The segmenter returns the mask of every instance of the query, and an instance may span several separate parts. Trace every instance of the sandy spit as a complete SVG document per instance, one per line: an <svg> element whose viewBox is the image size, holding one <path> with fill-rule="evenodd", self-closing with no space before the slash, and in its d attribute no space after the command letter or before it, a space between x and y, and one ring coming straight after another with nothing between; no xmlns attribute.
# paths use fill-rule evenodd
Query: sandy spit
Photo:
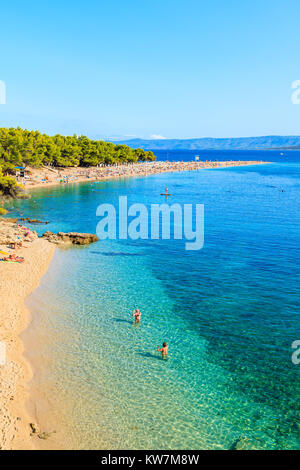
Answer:
<svg viewBox="0 0 300 470"><path fill-rule="evenodd" d="M218 162L198 161L176 161L172 162L166 161L156 161L152 162L147 162L109 166L84 168L80 167L64 168L51 168L49 167L35 168L26 167L28 171L25 178L17 180L25 186L26 190L42 187L56 186L62 184L86 182L99 181L121 178L153 175L162 173L192 171L206 169L212 169L264 164L271 163L262 161L222 161Z"/></svg>

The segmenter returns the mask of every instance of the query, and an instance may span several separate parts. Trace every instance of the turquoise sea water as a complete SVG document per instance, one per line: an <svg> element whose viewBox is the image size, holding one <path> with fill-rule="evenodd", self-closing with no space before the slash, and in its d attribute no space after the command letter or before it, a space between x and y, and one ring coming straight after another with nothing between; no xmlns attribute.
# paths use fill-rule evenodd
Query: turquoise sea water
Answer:
<svg viewBox="0 0 300 470"><path fill-rule="evenodd" d="M117 204L119 195L128 195L128 203L161 203L160 191L167 186L173 195L171 203L205 203L205 247L198 252L184 251L184 241L139 240L101 241L91 246L57 250L52 263L40 286L27 301L35 316L27 334L27 341L35 337L35 349L28 354L36 369L35 386L43 388L43 399L67 433L66 446L78 448L153 449L230 449L237 440L247 448L272 449L294 449L300 447L299 408L299 388L300 367L291 363L292 342L300 338L299 264L300 260L299 194L300 184L300 164L277 164L170 174L36 190L31 200L14 203L13 212L50 221L49 230L96 232L96 207L103 202ZM170 360L162 361L155 348L165 340L169 345ZM143 313L140 328L132 326L131 312L137 305Z"/></svg>

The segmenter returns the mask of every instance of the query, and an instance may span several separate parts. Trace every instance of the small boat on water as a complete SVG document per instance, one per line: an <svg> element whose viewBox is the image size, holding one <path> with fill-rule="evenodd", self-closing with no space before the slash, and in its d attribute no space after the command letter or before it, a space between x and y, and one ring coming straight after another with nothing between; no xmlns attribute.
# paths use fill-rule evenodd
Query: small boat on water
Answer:
<svg viewBox="0 0 300 470"><path fill-rule="evenodd" d="M171 196L173 195L168 192L168 188L166 188L165 191L165 193L160 193L160 195L165 196Z"/></svg>

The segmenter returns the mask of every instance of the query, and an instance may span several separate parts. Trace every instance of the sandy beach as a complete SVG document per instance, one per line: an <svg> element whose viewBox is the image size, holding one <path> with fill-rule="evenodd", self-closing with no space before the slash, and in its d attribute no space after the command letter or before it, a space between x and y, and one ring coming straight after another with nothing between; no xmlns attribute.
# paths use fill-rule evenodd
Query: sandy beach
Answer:
<svg viewBox="0 0 300 470"><path fill-rule="evenodd" d="M47 167L37 168L33 168L27 167L26 177L19 181L24 184L27 189L52 186L64 184L103 180L126 177L146 176L151 175L170 172L174 172L195 171L203 169L212 169L251 165L266 164L270 162L258 161L217 161L213 162L207 161L176 161L172 162L166 161L156 161L152 162L147 162L110 166L105 166L82 168L84 167L58 168Z"/></svg>
<svg viewBox="0 0 300 470"><path fill-rule="evenodd" d="M24 263L8 262L0 262L0 293L1 299L0 322L0 340L6 344L6 363L0 366L0 449L35 449L34 440L31 436L30 424L33 419L27 414L26 404L29 388L28 383L32 375L30 366L23 357L23 344L18 335L28 326L30 319L30 312L24 307L24 300L38 285L42 276L46 271L56 247L45 240L35 238L31 241L24 241L23 247L17 250L16 255L25 259ZM13 224L5 224L0 222L0 232L14 231ZM0 250L12 254L15 250L8 249L6 244L0 246ZM6 255L1 254L1 259Z"/></svg>

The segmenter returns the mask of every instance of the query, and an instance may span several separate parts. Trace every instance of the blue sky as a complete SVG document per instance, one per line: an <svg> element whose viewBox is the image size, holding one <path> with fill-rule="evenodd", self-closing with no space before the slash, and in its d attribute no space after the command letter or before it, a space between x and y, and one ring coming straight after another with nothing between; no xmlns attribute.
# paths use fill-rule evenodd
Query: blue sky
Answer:
<svg viewBox="0 0 300 470"><path fill-rule="evenodd" d="M0 105L0 126L21 126L50 133L85 134L91 137L108 138L115 136L148 138L153 135L170 138L213 137L230 137L275 134L300 135L300 105L293 105L291 83L300 78L300 2L291 0L206 0L138 0L58 1L44 2L15 0L1 5L0 48L0 79L6 83L7 95L5 105Z"/></svg>

